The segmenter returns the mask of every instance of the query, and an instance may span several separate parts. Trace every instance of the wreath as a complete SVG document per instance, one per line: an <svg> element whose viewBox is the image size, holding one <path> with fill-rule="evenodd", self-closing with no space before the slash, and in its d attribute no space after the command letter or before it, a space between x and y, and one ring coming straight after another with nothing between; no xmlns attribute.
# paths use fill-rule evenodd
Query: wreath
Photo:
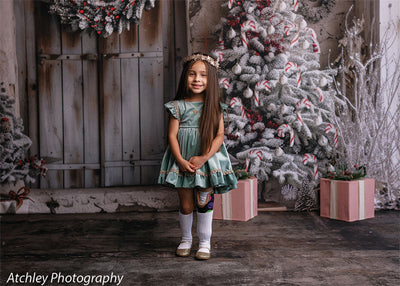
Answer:
<svg viewBox="0 0 400 286"><path fill-rule="evenodd" d="M51 4L49 9L49 13L59 15L62 23L68 25L68 29L72 31L85 30L106 37L110 36L114 31L118 31L120 34L125 29L129 30L131 23L139 24L142 14L143 9L149 10L155 6L155 0L50 0Z"/></svg>
<svg viewBox="0 0 400 286"><path fill-rule="evenodd" d="M300 14L309 21L315 23L328 16L331 12L336 3L335 0L302 0L301 2L301 6L299 10ZM315 1L320 1L319 6L315 7L309 3L312 2L317 2Z"/></svg>

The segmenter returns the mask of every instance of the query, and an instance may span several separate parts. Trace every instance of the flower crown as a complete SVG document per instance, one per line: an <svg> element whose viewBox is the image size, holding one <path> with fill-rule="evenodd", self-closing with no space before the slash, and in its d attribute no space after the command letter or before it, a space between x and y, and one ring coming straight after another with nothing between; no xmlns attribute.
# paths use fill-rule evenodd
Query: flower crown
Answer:
<svg viewBox="0 0 400 286"><path fill-rule="evenodd" d="M218 61L213 58L210 56L199 54L195 54L184 58L183 61L184 64L190 61L195 60L195 61L200 60L208 62L211 65L218 69L219 65Z"/></svg>

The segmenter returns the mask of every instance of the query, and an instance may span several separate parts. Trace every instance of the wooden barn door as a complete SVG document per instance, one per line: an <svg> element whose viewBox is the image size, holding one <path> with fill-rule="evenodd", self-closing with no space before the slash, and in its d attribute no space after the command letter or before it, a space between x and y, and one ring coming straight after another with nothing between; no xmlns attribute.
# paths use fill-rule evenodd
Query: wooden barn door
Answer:
<svg viewBox="0 0 400 286"><path fill-rule="evenodd" d="M175 68L173 63L175 59L174 34L172 26L174 10L173 1L156 1L156 7L148 11L144 11L140 26L131 25L131 30L121 34L115 33L105 39L79 32L69 33L61 26L56 16L49 16L47 3L35 1L34 12L36 40L37 66L37 115L38 125L36 143L40 156L48 159L49 174L40 180L40 188L84 188L93 187L156 184L160 164L165 147L165 116L163 103L172 98L175 88Z"/></svg>

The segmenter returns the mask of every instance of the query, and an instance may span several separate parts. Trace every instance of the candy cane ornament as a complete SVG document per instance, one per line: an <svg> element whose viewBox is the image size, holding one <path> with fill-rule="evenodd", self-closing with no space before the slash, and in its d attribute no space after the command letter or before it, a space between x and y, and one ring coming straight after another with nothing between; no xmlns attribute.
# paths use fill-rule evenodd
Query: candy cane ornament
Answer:
<svg viewBox="0 0 400 286"><path fill-rule="evenodd" d="M321 89L317 87L313 90L316 91L317 94L319 98L319 101L322 102L323 100L323 93Z"/></svg>
<svg viewBox="0 0 400 286"><path fill-rule="evenodd" d="M309 153L305 153L303 157L303 164L306 165L308 163L313 163L314 165L314 179L317 179L318 177L318 161L315 155Z"/></svg>
<svg viewBox="0 0 400 286"><path fill-rule="evenodd" d="M211 55L212 55L217 58L218 63L219 62L223 61L224 56L224 52L220 50L216 49L215 49L211 51Z"/></svg>
<svg viewBox="0 0 400 286"><path fill-rule="evenodd" d="M228 3L228 8L231 9L233 5L234 1L235 0L229 0Z"/></svg>
<svg viewBox="0 0 400 286"><path fill-rule="evenodd" d="M254 150L250 150L247 155L245 163L246 171L248 171L248 167L250 162L250 158L249 158L251 154L255 152L255 153L257 157L261 162L262 158L262 151L258 150L259 151Z"/></svg>
<svg viewBox="0 0 400 286"><path fill-rule="evenodd" d="M257 82L255 87L254 94L255 105L258 107L260 103L259 95L260 91L266 91L266 92L270 91L271 87L269 82L267 80L263 80L258 82Z"/></svg>
<svg viewBox="0 0 400 286"><path fill-rule="evenodd" d="M293 48L297 43L299 39L299 33L296 33L296 34L290 44L290 48Z"/></svg>
<svg viewBox="0 0 400 286"><path fill-rule="evenodd" d="M315 31L311 28L307 27L305 30L305 31L310 33L313 40L313 41L317 41L317 37Z"/></svg>
<svg viewBox="0 0 400 286"><path fill-rule="evenodd" d="M320 52L319 43L317 39L317 37L315 31L311 28L306 28L305 31L311 34L311 36L313 40L313 51L314 53L318 53Z"/></svg>
<svg viewBox="0 0 400 286"><path fill-rule="evenodd" d="M295 0L293 1L294 3L293 10L296 11L297 11L299 3L299 0Z"/></svg>
<svg viewBox="0 0 400 286"><path fill-rule="evenodd" d="M241 25L242 28L241 29L242 33L243 31L245 32L249 30L254 31L256 31L256 27L255 22L251 20L248 20L246 21L242 24Z"/></svg>
<svg viewBox="0 0 400 286"><path fill-rule="evenodd" d="M298 69L299 67L300 66L296 63L292 62L287 62L285 66L285 72L289 72L295 69Z"/></svg>
<svg viewBox="0 0 400 286"><path fill-rule="evenodd" d="M336 127L332 124L329 123L327 126L326 130L325 128L325 133L334 133L334 146L337 147L338 145L338 131Z"/></svg>
<svg viewBox="0 0 400 286"><path fill-rule="evenodd" d="M248 40L246 36L245 32L242 31L241 34L241 38L243 45L247 47L248 49L250 46L248 42Z"/></svg>
<svg viewBox="0 0 400 286"><path fill-rule="evenodd" d="M236 106L242 107L241 108L241 114L242 118L243 118L247 117L245 115L245 111L244 107L240 98L236 97L235 97L231 99L230 103L230 107L232 108Z"/></svg>
<svg viewBox="0 0 400 286"><path fill-rule="evenodd" d="M279 126L277 130L278 134L278 136L282 138L283 137L285 136L285 132L288 131L289 131L290 135L290 146L291 148L294 144L294 132L293 128L289 125L288 124L284 124L280 126Z"/></svg>
<svg viewBox="0 0 400 286"><path fill-rule="evenodd" d="M228 78L223 78L219 79L219 86L223 88L227 89L231 86L230 85Z"/></svg>
<svg viewBox="0 0 400 286"><path fill-rule="evenodd" d="M303 122L300 111L303 108L307 108L308 110L311 106L311 104L307 98L304 98L297 102L296 107L297 105L296 112L297 118L299 121L302 126L303 124Z"/></svg>
<svg viewBox="0 0 400 286"><path fill-rule="evenodd" d="M297 25L294 23L288 22L284 27L284 33L287 37L290 33L290 31L295 30L297 29Z"/></svg>
<svg viewBox="0 0 400 286"><path fill-rule="evenodd" d="M297 72L296 77L296 83L297 87L300 87L301 85L301 73L299 72Z"/></svg>

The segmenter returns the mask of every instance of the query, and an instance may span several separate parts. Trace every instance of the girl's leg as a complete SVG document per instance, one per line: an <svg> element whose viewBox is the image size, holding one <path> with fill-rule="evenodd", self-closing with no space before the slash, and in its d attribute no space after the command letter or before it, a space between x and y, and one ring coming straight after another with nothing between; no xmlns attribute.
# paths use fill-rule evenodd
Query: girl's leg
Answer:
<svg viewBox="0 0 400 286"><path fill-rule="evenodd" d="M197 231L199 238L199 249L196 254L196 259L210 259L210 250L211 246L210 243L212 232L213 205L214 199L212 192L212 188L207 189L199 189L196 194L197 202Z"/></svg>
<svg viewBox="0 0 400 286"><path fill-rule="evenodd" d="M181 242L176 252L177 256L186 256L190 255L190 251L192 243L192 234L193 210L194 203L193 202L193 189L178 188L178 193L180 201L180 205L179 218L180 226L182 233L182 237Z"/></svg>

